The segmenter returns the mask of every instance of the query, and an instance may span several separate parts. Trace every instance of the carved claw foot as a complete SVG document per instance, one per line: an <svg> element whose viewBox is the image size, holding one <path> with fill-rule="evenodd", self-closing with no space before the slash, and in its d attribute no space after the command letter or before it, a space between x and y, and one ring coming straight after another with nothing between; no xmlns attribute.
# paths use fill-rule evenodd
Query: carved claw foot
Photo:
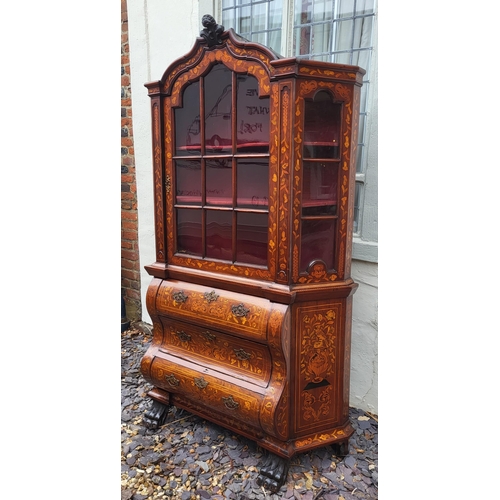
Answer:
<svg viewBox="0 0 500 500"><path fill-rule="evenodd" d="M332 445L333 447L334 454L339 457L344 457L348 455L349 453L349 442L347 441L341 441L343 442L336 443Z"/></svg>
<svg viewBox="0 0 500 500"><path fill-rule="evenodd" d="M143 421L146 428L151 429L156 429L164 424L168 413L169 407L166 405L153 400L151 408L147 410L143 418Z"/></svg>
<svg viewBox="0 0 500 500"><path fill-rule="evenodd" d="M289 465L289 461L278 456L269 452L256 480L258 485L263 487L275 493L279 490L284 483L287 477Z"/></svg>

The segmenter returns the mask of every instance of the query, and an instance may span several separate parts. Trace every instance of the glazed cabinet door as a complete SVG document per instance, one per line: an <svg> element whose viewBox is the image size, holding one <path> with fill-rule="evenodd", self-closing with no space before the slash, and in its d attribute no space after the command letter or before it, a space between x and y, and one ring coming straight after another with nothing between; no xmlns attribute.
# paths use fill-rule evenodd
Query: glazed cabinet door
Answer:
<svg viewBox="0 0 500 500"><path fill-rule="evenodd" d="M183 88L179 106L173 108L173 151L171 163L167 162L167 169L171 168L173 203L169 207L173 229L169 259L172 264L210 270L230 272L270 279L270 262L272 258L270 201L270 181L272 174L270 166L270 96L261 95L258 79L252 75L238 73L221 64L214 64L205 75L193 79Z"/></svg>

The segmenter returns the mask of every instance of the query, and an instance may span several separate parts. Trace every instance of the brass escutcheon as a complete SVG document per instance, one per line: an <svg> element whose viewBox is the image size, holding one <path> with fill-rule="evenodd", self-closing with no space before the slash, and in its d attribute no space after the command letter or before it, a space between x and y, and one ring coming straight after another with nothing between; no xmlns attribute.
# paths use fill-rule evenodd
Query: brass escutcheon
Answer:
<svg viewBox="0 0 500 500"><path fill-rule="evenodd" d="M231 306L231 310L234 316L238 317L242 317L247 316L247 315L250 311L249 309L244 306L244 304L240 303L241 304Z"/></svg>
<svg viewBox="0 0 500 500"><path fill-rule="evenodd" d="M179 386L180 382L173 374L170 375L165 377L165 378L169 385L175 387Z"/></svg>
<svg viewBox="0 0 500 500"><path fill-rule="evenodd" d="M204 293L204 297L206 301L210 303L216 301L219 297L219 295L213 290L210 292L208 292Z"/></svg>
<svg viewBox="0 0 500 500"><path fill-rule="evenodd" d="M212 334L211 332L207 330L208 331L203 332L204 337L209 341L213 341L212 342L216 340L216 335Z"/></svg>
<svg viewBox="0 0 500 500"><path fill-rule="evenodd" d="M179 290L181 291L174 292L172 296L173 296L174 301L178 303L184 303L188 298L188 296L183 292L185 291Z"/></svg>
<svg viewBox="0 0 500 500"><path fill-rule="evenodd" d="M224 403L225 407L230 410L234 410L238 408L239 406L239 402L235 401L232 396L231 394L230 396L221 398Z"/></svg>
<svg viewBox="0 0 500 500"><path fill-rule="evenodd" d="M235 354L238 359L244 361L244 360L248 360L251 356L251 354L247 352L242 349L234 349Z"/></svg>
<svg viewBox="0 0 500 500"><path fill-rule="evenodd" d="M202 377L198 378L195 378L194 381L195 385L199 388L201 389L205 389L209 383Z"/></svg>
<svg viewBox="0 0 500 500"><path fill-rule="evenodd" d="M188 334L183 331L176 331L175 333L179 338L181 341L185 342L189 342L191 339L191 335Z"/></svg>

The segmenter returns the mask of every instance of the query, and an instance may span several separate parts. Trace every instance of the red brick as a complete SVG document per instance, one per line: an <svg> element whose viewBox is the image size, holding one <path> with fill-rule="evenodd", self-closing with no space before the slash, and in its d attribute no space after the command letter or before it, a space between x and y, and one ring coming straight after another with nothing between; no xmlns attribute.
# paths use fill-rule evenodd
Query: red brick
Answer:
<svg viewBox="0 0 500 500"><path fill-rule="evenodd" d="M133 241L137 240L138 236L138 234L137 230L130 230L132 228L127 228L128 230L126 230L122 231L122 239L126 240ZM122 224L122 229L123 227L123 222Z"/></svg>
<svg viewBox="0 0 500 500"><path fill-rule="evenodd" d="M138 224L137 226L137 222L130 222L122 220L121 226L123 230L137 230ZM134 238L129 238L132 239Z"/></svg>
<svg viewBox="0 0 500 500"><path fill-rule="evenodd" d="M125 259L133 261L137 261L139 258L139 252L135 250L128 250L122 249L121 254L122 258Z"/></svg>
<svg viewBox="0 0 500 500"><path fill-rule="evenodd" d="M137 212L133 211L128 211L122 211L122 220L125 219L129 220L130 221L137 221L138 219L138 217Z"/></svg>

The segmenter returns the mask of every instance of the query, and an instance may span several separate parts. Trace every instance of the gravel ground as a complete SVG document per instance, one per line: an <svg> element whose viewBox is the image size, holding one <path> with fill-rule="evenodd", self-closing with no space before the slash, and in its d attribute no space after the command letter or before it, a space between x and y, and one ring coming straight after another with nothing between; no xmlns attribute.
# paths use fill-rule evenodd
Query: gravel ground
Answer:
<svg viewBox="0 0 500 500"><path fill-rule="evenodd" d="M165 424L157 430L147 430L141 421L152 401L146 396L151 387L140 374L140 361L152 338L150 325L138 323L121 334L122 355L121 492L121 500L170 499L188 500L215 499L225 500L270 499L339 500L378 499L378 417L356 409L350 408L350 418L355 431L349 442L349 455L340 459L333 454L333 449L329 446L296 456L292 459L286 484L275 494L257 486L256 480L264 452L254 442L182 410L172 407Z"/></svg>

